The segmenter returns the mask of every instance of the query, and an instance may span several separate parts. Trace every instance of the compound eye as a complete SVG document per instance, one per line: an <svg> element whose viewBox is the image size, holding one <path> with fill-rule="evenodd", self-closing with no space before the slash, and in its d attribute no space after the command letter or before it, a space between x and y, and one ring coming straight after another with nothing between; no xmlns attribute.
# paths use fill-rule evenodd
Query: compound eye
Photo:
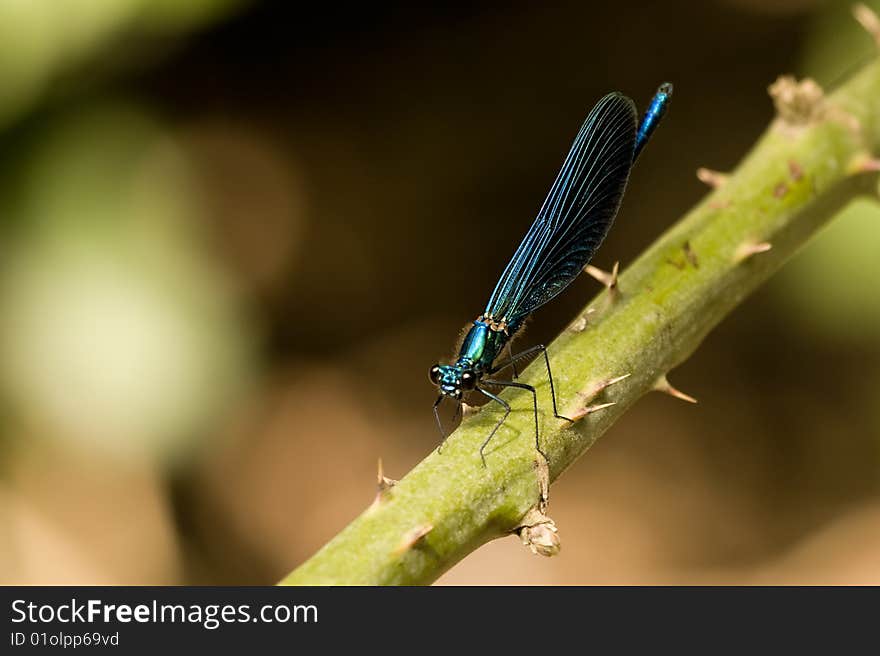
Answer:
<svg viewBox="0 0 880 656"><path fill-rule="evenodd" d="M462 372L461 381L461 387L466 390L471 390L475 389L477 377L473 372L469 371Z"/></svg>
<svg viewBox="0 0 880 656"><path fill-rule="evenodd" d="M441 378L441 370L439 365L433 365L430 370L429 375L431 382L435 385L439 385Z"/></svg>

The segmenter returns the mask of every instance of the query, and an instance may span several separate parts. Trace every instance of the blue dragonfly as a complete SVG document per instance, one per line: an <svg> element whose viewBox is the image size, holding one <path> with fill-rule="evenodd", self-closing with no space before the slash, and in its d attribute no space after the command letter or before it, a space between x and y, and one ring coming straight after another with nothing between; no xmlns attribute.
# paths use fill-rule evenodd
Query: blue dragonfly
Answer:
<svg viewBox="0 0 880 656"><path fill-rule="evenodd" d="M633 100L618 92L609 93L600 100L586 118L535 220L502 274L483 312L473 322L461 345L457 359L451 364L436 364L430 370L430 379L440 389L433 410L444 443L446 438L439 412L440 403L446 398L458 403L456 418L460 414L464 395L476 392L501 405L505 412L481 445L479 453L485 467L485 449L511 411L510 405L486 386L522 388L532 394L535 420L535 448L543 455L539 437L537 395L534 387L522 382L495 378L496 374L510 367L516 379L516 362L541 353L546 364L554 416L566 420L558 411L550 362L544 345L535 345L515 355L510 350L510 342L529 316L564 290L587 265L605 237L618 211L632 166L664 115L672 96L673 85L664 82L658 89L640 122ZM509 357L498 360L506 345Z"/></svg>

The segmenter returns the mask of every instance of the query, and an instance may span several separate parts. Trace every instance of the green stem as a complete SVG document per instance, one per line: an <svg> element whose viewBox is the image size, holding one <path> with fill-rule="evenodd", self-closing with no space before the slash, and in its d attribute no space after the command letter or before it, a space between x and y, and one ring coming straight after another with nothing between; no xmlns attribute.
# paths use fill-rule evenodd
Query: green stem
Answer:
<svg viewBox="0 0 880 656"><path fill-rule="evenodd" d="M523 380L537 387L542 411L541 442L550 464L550 480L555 479L599 438L625 411L695 350L708 332L753 290L766 280L849 201L861 193L876 193L876 175L863 173L872 167L859 165L880 147L880 61L872 62L831 95L809 106L800 126L797 102L773 122L754 149L727 180L651 246L620 277L618 294L601 293L592 303L585 328L577 330L578 320L549 346L561 414L574 417L590 404L616 402L571 424L548 413L549 389L541 357L523 373ZM483 468L477 449L501 414L494 403L464 421L440 454L433 452L322 549L283 580L282 584L427 584L486 541L511 533L540 501L540 486L533 441L532 396L512 389L504 395L514 409L487 451L487 468ZM749 253L749 245L772 243L770 251ZM599 392L602 382L625 374L631 375Z"/></svg>

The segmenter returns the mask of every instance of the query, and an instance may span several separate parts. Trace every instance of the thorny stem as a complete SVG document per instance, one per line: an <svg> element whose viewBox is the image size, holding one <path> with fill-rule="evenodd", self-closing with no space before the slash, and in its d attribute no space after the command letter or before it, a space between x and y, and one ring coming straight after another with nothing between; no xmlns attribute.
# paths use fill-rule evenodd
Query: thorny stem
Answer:
<svg viewBox="0 0 880 656"><path fill-rule="evenodd" d="M536 361L520 378L538 389L542 407L541 443L549 461L549 480L554 480L582 454L644 393L667 386L666 373L684 361L698 346L709 331L773 273L846 204L860 194L877 194L877 167L869 166L880 149L880 63L877 59L827 97L813 84L782 78L771 89L779 114L749 155L710 194L658 240L620 275L618 295L603 292L590 304L596 311L581 316L549 346L561 414L582 419L574 424L552 417L544 361ZM478 448L500 415L494 404L467 418L447 442L441 456L434 451L396 485L385 489L368 509L310 559L284 579L281 584L428 584L483 543L514 531L539 508L547 471L536 464L531 393L512 389L503 395L514 410L487 450L487 469L481 465ZM554 539L551 524L522 534ZM541 553L556 553L558 545L537 545ZM631 374L609 386L602 383Z"/></svg>

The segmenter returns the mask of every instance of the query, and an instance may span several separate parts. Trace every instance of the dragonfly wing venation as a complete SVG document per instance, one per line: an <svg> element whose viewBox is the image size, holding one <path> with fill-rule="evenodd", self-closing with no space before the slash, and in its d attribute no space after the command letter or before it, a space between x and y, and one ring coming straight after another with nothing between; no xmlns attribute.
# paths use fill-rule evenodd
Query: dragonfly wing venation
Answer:
<svg viewBox="0 0 880 656"><path fill-rule="evenodd" d="M607 95L598 102L584 122L538 215L502 275L483 314L517 327L527 315L553 298L571 283L589 261L609 230L619 207L633 161L637 127L637 114L633 101L618 92Z"/></svg>

